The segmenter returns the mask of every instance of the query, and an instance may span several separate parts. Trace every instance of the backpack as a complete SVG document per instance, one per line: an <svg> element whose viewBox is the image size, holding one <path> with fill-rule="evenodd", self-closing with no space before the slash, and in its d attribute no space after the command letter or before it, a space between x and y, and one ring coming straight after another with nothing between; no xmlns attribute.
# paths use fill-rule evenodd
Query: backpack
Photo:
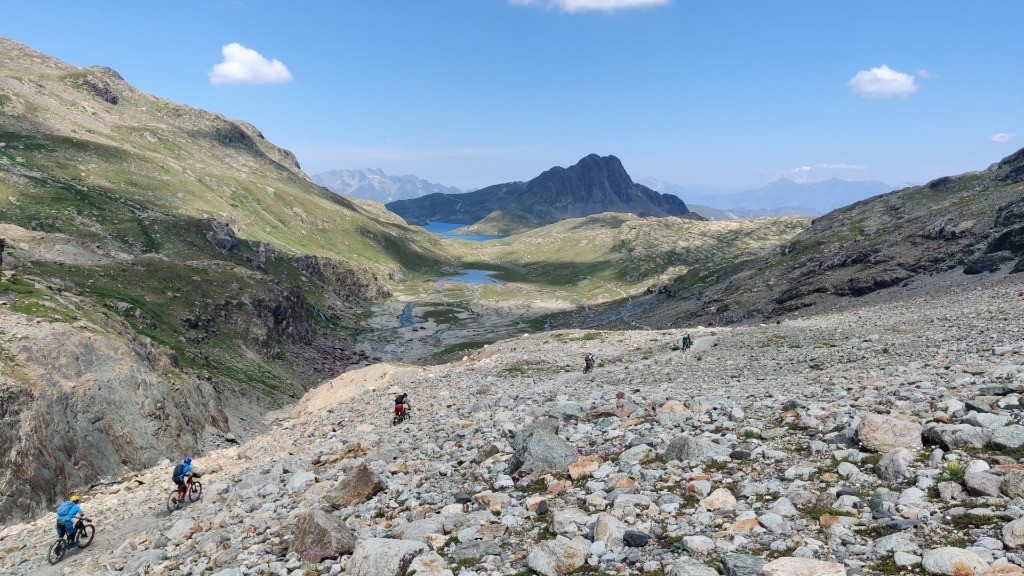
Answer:
<svg viewBox="0 0 1024 576"><path fill-rule="evenodd" d="M64 520L68 519L71 515L71 511L75 504L69 501L64 501L58 508L56 512L59 520Z"/></svg>
<svg viewBox="0 0 1024 576"><path fill-rule="evenodd" d="M172 480L177 482L181 480L184 474L184 464L180 463L175 466L172 475Z"/></svg>

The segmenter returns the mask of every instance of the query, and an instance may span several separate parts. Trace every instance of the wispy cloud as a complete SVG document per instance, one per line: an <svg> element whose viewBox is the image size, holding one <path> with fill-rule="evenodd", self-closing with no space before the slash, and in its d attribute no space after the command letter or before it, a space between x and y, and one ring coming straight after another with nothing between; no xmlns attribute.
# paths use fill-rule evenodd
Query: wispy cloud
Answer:
<svg viewBox="0 0 1024 576"><path fill-rule="evenodd" d="M540 6L551 9L557 9L564 12L573 13L595 11L612 12L620 10L664 6L670 4L672 0L509 0L513 5L534 6Z"/></svg>
<svg viewBox="0 0 1024 576"><path fill-rule="evenodd" d="M809 176L813 169L811 166L803 165L789 170L789 176L794 182L801 183L808 182Z"/></svg>
<svg viewBox="0 0 1024 576"><path fill-rule="evenodd" d="M937 73L926 69L922 69L917 72L917 76L922 79L934 79L939 78L940 75Z"/></svg>
<svg viewBox="0 0 1024 576"><path fill-rule="evenodd" d="M869 167L866 165L851 164L843 163L829 164L831 163L821 163L818 167L828 170L867 170Z"/></svg>
<svg viewBox="0 0 1024 576"><path fill-rule="evenodd" d="M857 94L863 97L874 98L907 98L918 90L918 86L913 75L894 70L883 64L882 66L860 71L848 82L848 86Z"/></svg>
<svg viewBox="0 0 1024 576"><path fill-rule="evenodd" d="M215 85L230 84L278 84L292 81L292 75L284 64L276 59L269 60L256 51L246 47L239 43L230 43L222 47L223 62L216 64L209 72L210 82Z"/></svg>
<svg viewBox="0 0 1024 576"><path fill-rule="evenodd" d="M1001 143L1009 143L1015 138L1016 134L1014 133L998 133L991 136L990 139L992 142Z"/></svg>

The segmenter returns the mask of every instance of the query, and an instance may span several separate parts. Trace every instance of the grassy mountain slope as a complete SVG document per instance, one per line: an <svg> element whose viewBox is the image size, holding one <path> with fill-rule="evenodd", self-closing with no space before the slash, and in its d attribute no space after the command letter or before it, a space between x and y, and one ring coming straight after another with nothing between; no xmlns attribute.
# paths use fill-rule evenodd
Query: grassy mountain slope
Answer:
<svg viewBox="0 0 1024 576"><path fill-rule="evenodd" d="M1024 272L1024 149L981 171L940 178L925 185L898 190L841 208L813 221L812 226L758 261L738 262L725 268L696 270L676 278L669 287L677 297L666 299L656 313L648 311L637 316L638 321L658 326L698 323L727 323L778 316L809 308L841 303L843 298L858 297L889 289L897 293L902 286L927 285L931 277L945 275L943 282L965 281L976 275ZM618 318L617 308L625 304L609 304L607 318Z"/></svg>
<svg viewBox="0 0 1024 576"><path fill-rule="evenodd" d="M8 40L0 39L6 57L0 66L0 221L35 231L60 234L97 245L131 260L118 271L106 263L29 263L26 272L110 301L127 302L148 316L135 327L190 357L188 347L179 345L184 315L211 315L211 308L238 298L233 286L250 282L266 285L258 291L266 301L300 299L313 305L319 318L334 318L344 325L359 301L387 294L384 279L437 270L446 261L438 241L375 205L342 198L310 183L292 155L268 142L254 127L211 113L182 106L138 92L108 68L73 68ZM199 272L214 268L221 270L217 280Z"/></svg>
<svg viewBox="0 0 1024 576"><path fill-rule="evenodd" d="M354 343L368 303L389 295L389 286L404 278L432 275L450 262L439 239L408 225L376 203L343 198L309 182L290 152L272 145L253 126L140 93L109 68L75 68L0 37L0 307L0 421L0 523L59 497L66 489L207 446L213 437L246 432L246 415L279 405L325 378L368 358Z"/></svg>
<svg viewBox="0 0 1024 576"><path fill-rule="evenodd" d="M696 267L718 267L738 258L754 258L782 242L786 242L809 225L809 219L799 217L719 222L708 222L676 217L646 218L624 213L606 213L597 215L566 220L504 239L470 246L471 253L462 256L467 265L499 265L509 270L497 275L501 279L557 286L575 286L585 292L588 285L613 284L628 292L662 282Z"/></svg>

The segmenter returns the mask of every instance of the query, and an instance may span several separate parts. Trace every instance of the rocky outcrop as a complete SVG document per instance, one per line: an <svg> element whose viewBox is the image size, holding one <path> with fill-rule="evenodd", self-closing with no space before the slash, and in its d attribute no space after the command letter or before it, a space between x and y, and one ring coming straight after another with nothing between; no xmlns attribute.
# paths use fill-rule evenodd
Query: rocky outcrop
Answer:
<svg viewBox="0 0 1024 576"><path fill-rule="evenodd" d="M428 548L425 544L418 542L378 538L373 538L360 541L355 550L347 573L352 576L406 576L413 561L417 557L427 552Z"/></svg>
<svg viewBox="0 0 1024 576"><path fill-rule="evenodd" d="M145 339L126 340L91 325L32 321L0 312L0 345L9 355L3 362L13 370L0 375L0 396L5 399L0 415L5 424L0 430L0 446L8 464L0 469L0 524L34 515L65 496L69 490L85 488L99 479L120 476L126 469L151 467L163 458L175 459L198 451L209 428L248 436L251 430L239 425L239 418L253 418L261 409L254 401L240 399L233 390L176 372L174 359Z"/></svg>
<svg viewBox="0 0 1024 576"><path fill-rule="evenodd" d="M343 555L350 554L355 550L356 538L352 532L341 519L319 510L303 510L296 515L292 540L289 544L289 551L297 554L305 559L317 562L330 558L337 558Z"/></svg>
<svg viewBox="0 0 1024 576"><path fill-rule="evenodd" d="M609 212L633 213L642 216L688 216L702 219L688 211L684 202L676 196L658 193L633 181L615 156L601 157L592 153L569 168L555 167L529 181L501 184L464 194L431 194L420 198L390 202L386 207L411 223L436 221L476 225L471 230L487 233L508 233L541 226L562 220Z"/></svg>
<svg viewBox="0 0 1024 576"><path fill-rule="evenodd" d="M337 508L363 503L385 489L385 485L377 474L364 463L356 468L342 479L326 497L328 503Z"/></svg>
<svg viewBox="0 0 1024 576"><path fill-rule="evenodd" d="M510 473L534 476L557 472L564 472L573 461L571 454L571 446L556 434L557 421L550 419L542 419L532 423L522 431L516 434L514 446L515 451L509 467Z"/></svg>

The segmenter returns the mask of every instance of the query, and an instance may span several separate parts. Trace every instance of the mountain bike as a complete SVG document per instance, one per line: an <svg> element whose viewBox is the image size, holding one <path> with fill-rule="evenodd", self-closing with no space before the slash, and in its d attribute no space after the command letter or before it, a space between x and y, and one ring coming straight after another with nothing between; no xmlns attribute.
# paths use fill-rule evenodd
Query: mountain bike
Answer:
<svg viewBox="0 0 1024 576"><path fill-rule="evenodd" d="M49 564L54 565L61 561L65 556L68 550L72 548L85 548L89 546L93 540L95 532L95 527L91 524L91 520L83 516L79 516L74 526L72 533L63 537L58 537L52 546L49 548L47 557Z"/></svg>
<svg viewBox="0 0 1024 576"><path fill-rule="evenodd" d="M403 408L400 410L396 407L395 414L392 420L392 427L402 423L410 417L410 409Z"/></svg>
<svg viewBox="0 0 1024 576"><path fill-rule="evenodd" d="M199 501L203 490L203 484L194 476L190 476L185 483L185 494L179 497L180 493L178 488L173 489L169 494L166 505L169 512L175 511L183 504L186 499L191 502Z"/></svg>

